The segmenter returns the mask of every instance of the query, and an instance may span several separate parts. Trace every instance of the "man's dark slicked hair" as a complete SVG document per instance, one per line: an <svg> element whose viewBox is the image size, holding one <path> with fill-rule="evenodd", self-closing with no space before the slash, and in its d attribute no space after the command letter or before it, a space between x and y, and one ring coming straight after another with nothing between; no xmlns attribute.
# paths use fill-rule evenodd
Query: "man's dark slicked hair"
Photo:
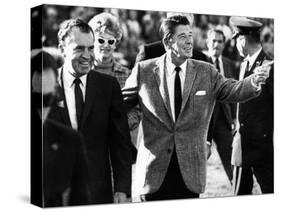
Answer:
<svg viewBox="0 0 281 212"><path fill-rule="evenodd" d="M174 15L176 16L171 16L163 20L160 27L160 32L164 40L170 39L173 34L174 34L175 30L176 27L180 25L191 25L187 17L186 16L178 15Z"/></svg>
<svg viewBox="0 0 281 212"><path fill-rule="evenodd" d="M81 32L86 33L90 33L94 34L91 28L87 23L80 19L70 19L65 21L60 24L60 28L58 34L58 38L59 44L62 44L67 36L69 36L69 34L72 30L73 27L77 27L79 28Z"/></svg>

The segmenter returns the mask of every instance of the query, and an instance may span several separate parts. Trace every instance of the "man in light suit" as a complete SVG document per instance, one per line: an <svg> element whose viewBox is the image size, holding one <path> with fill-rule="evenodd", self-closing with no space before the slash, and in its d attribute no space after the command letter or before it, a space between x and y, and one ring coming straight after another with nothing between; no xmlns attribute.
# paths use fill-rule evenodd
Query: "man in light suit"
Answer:
<svg viewBox="0 0 281 212"><path fill-rule="evenodd" d="M206 181L206 141L209 122L216 100L223 101L244 101L256 96L259 82L264 80L261 76L267 77L263 73L253 75L240 82L224 78L211 64L191 59L193 42L191 27L187 18L179 15L166 18L161 25L161 30L163 34L163 40L167 53L158 58L143 61L136 64L122 91L128 111L139 103L143 114L143 118L140 124L142 134L138 152L136 166L135 181L136 195L140 196L141 200L162 200L186 198L198 198L200 193L204 192Z"/></svg>
<svg viewBox="0 0 281 212"><path fill-rule="evenodd" d="M85 139L86 147L89 159L90 185L90 190L92 195L91 204L112 203L113 201L118 203L127 201L131 193L131 179L132 149L127 119L119 84L115 78L90 70L93 64L94 54L94 35L92 30L88 24L78 19L71 19L66 21L62 24L58 33L59 47L64 58L64 64L59 73L59 81L62 94L62 98L51 111L50 117L81 132Z"/></svg>
<svg viewBox="0 0 281 212"><path fill-rule="evenodd" d="M211 120L209 128L207 140L210 142L214 141L216 143L217 149L225 171L230 182L232 182L232 176L231 157L232 149L233 133L235 128L236 118L236 104L232 103L225 103L217 102L214 109ZM207 54L211 63L214 64L218 72L220 72L224 77L229 78L238 79L239 72L235 67L234 63L230 60L222 55L226 38L222 30L214 29L210 29L207 34L207 44L208 50Z"/></svg>
<svg viewBox="0 0 281 212"><path fill-rule="evenodd" d="M235 142L241 142L241 146L237 143L234 143L233 147L241 147L241 150L234 148L233 151L241 152L240 156L233 154L233 161L234 165L238 165L238 171L237 176L241 176L241 180L237 179L237 185L234 185L237 195L252 194L253 184L253 176L254 174L260 186L262 193L274 193L274 183L273 130L274 123L273 120L274 114L273 106L274 70L273 66L269 66L268 69L269 73L269 77L262 86L261 94L256 98L244 103L239 103L238 108L239 131L240 139L235 139ZM262 27L262 23L247 18L239 17L233 17L229 20L235 28L235 33L233 37L237 42L237 48L241 56L245 58L241 65L240 74L240 79L243 79L254 74L255 68L263 66L273 60L263 51L260 39L260 31Z"/></svg>

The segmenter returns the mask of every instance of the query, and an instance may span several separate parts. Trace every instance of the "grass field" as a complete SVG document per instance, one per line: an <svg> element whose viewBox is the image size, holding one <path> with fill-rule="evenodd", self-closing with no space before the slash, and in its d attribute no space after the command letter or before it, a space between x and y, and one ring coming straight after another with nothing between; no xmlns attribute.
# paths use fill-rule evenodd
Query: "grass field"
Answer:
<svg viewBox="0 0 281 212"><path fill-rule="evenodd" d="M208 161L207 166L207 182L206 189L204 193L200 195L201 198L214 197L220 197L233 196L231 185L225 173L219 156L216 150L216 148L214 144L212 147L212 154ZM260 194L261 192L259 186L255 180L255 183L253 191L254 194Z"/></svg>

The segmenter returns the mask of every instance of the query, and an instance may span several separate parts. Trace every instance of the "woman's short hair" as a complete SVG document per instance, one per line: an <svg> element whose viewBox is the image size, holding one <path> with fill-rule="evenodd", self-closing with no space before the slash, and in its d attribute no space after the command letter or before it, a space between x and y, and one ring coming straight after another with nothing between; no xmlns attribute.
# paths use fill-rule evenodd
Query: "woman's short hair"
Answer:
<svg viewBox="0 0 281 212"><path fill-rule="evenodd" d="M94 32L95 33L108 33L112 35L116 38L117 41L120 41L122 37L122 30L119 22L117 17L111 14L112 13L103 12L93 17L88 23Z"/></svg>

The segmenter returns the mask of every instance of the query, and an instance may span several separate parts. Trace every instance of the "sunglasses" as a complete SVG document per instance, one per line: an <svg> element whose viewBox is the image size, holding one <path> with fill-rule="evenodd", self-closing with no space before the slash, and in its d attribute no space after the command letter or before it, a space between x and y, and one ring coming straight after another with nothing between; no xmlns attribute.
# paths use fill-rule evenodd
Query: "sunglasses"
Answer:
<svg viewBox="0 0 281 212"><path fill-rule="evenodd" d="M97 39L100 44L104 44L105 42L106 40L109 45L113 45L117 42L116 41L115 39L107 39L99 38Z"/></svg>

